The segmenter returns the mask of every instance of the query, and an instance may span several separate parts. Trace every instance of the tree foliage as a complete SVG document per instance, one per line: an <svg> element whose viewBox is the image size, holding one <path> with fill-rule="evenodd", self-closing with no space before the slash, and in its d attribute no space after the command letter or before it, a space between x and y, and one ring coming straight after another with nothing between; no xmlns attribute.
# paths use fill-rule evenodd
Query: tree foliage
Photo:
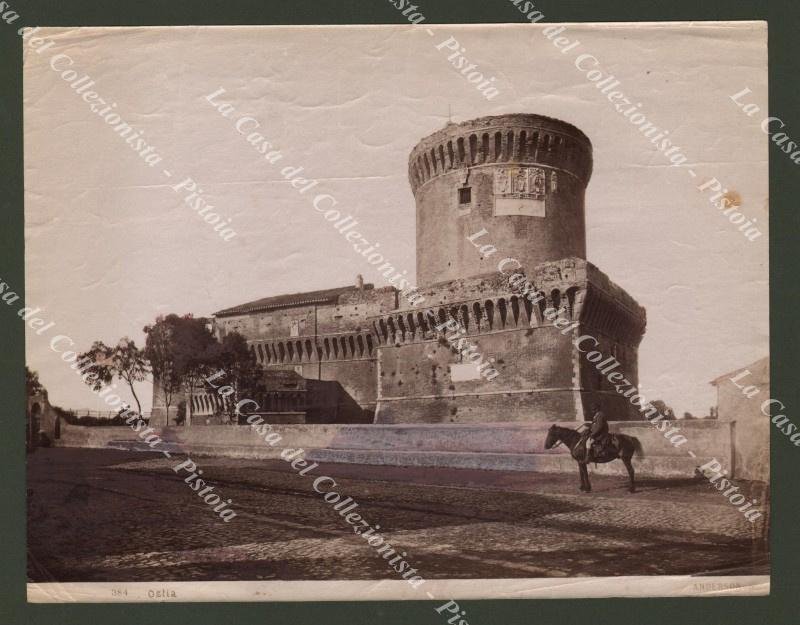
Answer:
<svg viewBox="0 0 800 625"><path fill-rule="evenodd" d="M112 356L112 370L117 377L128 384L138 408L138 414L142 415L142 409L140 401L135 391L135 384L146 380L150 370L149 364L142 349L138 348L133 340L127 337L123 337L114 349Z"/></svg>
<svg viewBox="0 0 800 625"><path fill-rule="evenodd" d="M164 317L159 317L153 325L146 326L144 330L147 336L145 354L163 394L169 423L169 409L176 394L183 391L186 395L186 423L191 425L193 398L196 391L203 387L203 381L215 368L219 360L221 351L219 343L207 326L207 321L203 318L195 318L190 315L180 316L171 314Z"/></svg>
<svg viewBox="0 0 800 625"><path fill-rule="evenodd" d="M112 361L113 349L101 341L95 341L89 350L78 355L78 361L89 360L92 364L90 368L94 375L85 377L83 381L95 391L99 391L113 380L114 374L112 368Z"/></svg>
<svg viewBox="0 0 800 625"><path fill-rule="evenodd" d="M220 344L208 327L206 319L201 318L185 317L177 324L174 339L174 345L178 374L182 382L182 388L186 395L187 409L187 424L192 425L193 407L193 398L196 392L204 388L203 380L215 370L220 357Z"/></svg>
<svg viewBox="0 0 800 625"><path fill-rule="evenodd" d="M248 346L244 337L235 331L224 336L221 345L221 352L219 360L219 368L223 375L213 380L214 389L210 391L225 397L225 410L232 422L238 422L239 417L236 406L243 399L252 399L260 393L263 373L254 353Z"/></svg>
<svg viewBox="0 0 800 625"><path fill-rule="evenodd" d="M38 372L29 369L26 364L25 368L26 386L26 391L28 396L42 393L45 389L39 381Z"/></svg>
<svg viewBox="0 0 800 625"><path fill-rule="evenodd" d="M142 414L141 404L135 390L135 384L145 380L150 370L144 351L138 348L133 340L123 336L113 348L100 341L95 341L89 350L80 354L78 360L91 360L92 376L87 376L84 380L93 390L98 391L112 382L115 377L127 383L136 402L139 414Z"/></svg>
<svg viewBox="0 0 800 625"><path fill-rule="evenodd" d="M150 364L154 379L154 393L156 381L163 397L166 411L166 423L169 424L169 410L175 394L180 391L182 382L177 366L174 345L175 326L179 323L181 318L173 314L165 316L159 316L153 324L144 327L146 338L144 354Z"/></svg>
<svg viewBox="0 0 800 625"><path fill-rule="evenodd" d="M651 402L652 405L658 410L659 414L663 414L666 419L671 421L676 419L673 409L669 406L662 400L658 399Z"/></svg>

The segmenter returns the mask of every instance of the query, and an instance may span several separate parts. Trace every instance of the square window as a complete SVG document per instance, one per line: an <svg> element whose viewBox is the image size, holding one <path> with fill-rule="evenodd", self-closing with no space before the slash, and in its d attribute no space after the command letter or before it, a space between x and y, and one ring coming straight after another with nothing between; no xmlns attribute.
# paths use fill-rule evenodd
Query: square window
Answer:
<svg viewBox="0 0 800 625"><path fill-rule="evenodd" d="M471 187L458 188L458 197L460 205L471 204Z"/></svg>

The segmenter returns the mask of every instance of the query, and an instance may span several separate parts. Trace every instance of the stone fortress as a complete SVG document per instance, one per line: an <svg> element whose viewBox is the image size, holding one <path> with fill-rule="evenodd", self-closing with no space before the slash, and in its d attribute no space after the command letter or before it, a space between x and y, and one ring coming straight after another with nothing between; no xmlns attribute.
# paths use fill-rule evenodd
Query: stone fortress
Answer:
<svg viewBox="0 0 800 625"><path fill-rule="evenodd" d="M245 337L263 369L266 392L258 400L266 420L278 423L383 424L460 424L575 421L589 418L592 406L598 402L613 421L638 418L629 402L616 391L574 345L573 338L587 333L599 339L599 350L618 359L627 378L637 384L637 349L646 328L645 310L586 259L585 190L592 171L592 143L579 129L565 122L534 114L509 114L453 123L421 140L409 155L408 177L416 200L417 278L422 301L413 307L393 286L378 288L359 280L352 286L264 298L221 310L214 315L213 325L218 338L236 330ZM499 374L487 380L472 362L463 362L435 327L453 320ZM194 423L216 423L219 397L201 394L193 402ZM509 285L508 277L522 272L543 297L535 304ZM565 335L542 313L552 306L577 325ZM484 230L482 242L492 242L498 253L484 256L468 237ZM152 425L164 425L164 409L156 386Z"/></svg>

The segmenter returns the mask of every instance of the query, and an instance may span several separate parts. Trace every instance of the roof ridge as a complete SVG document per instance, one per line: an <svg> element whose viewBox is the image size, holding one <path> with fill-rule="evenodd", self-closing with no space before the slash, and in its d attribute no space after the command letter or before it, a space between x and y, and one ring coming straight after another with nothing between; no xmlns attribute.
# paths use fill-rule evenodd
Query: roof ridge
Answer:
<svg viewBox="0 0 800 625"><path fill-rule="evenodd" d="M258 312L263 310L290 307L304 304L323 303L329 302L347 292L362 290L354 285L349 285L311 291L275 295L258 299L238 305L222 309L212 314L216 317L243 313ZM374 290L374 283L363 284L363 290Z"/></svg>

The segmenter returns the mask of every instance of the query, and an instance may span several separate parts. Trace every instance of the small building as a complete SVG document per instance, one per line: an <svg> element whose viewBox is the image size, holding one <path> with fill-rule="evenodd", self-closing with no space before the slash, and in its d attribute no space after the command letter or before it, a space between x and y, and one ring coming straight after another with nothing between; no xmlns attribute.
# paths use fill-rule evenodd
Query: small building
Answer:
<svg viewBox="0 0 800 625"><path fill-rule="evenodd" d="M27 395L26 416L27 420L26 435L26 446L29 450L39 446L49 446L55 440L60 438L61 423L59 417L49 403L47 391L43 389L39 392Z"/></svg>
<svg viewBox="0 0 800 625"><path fill-rule="evenodd" d="M733 466L729 471L734 477L769 482L770 452L770 419L761 412L762 403L770 397L769 372L769 358L765 357L753 363L720 376L710 382L717 390L717 414L720 421L735 422L732 430L733 442Z"/></svg>

